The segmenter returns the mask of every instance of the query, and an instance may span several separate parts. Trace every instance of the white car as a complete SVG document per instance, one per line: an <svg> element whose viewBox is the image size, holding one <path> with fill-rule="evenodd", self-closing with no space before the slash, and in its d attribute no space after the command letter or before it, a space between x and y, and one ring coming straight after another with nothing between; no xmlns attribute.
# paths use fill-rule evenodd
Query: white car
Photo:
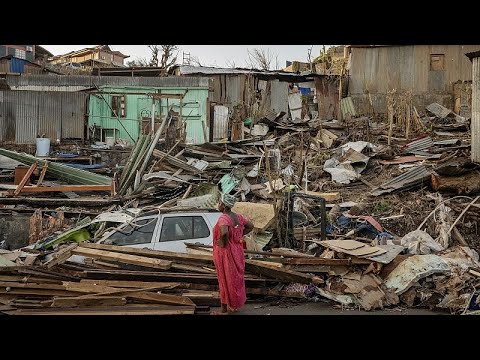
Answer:
<svg viewBox="0 0 480 360"><path fill-rule="evenodd" d="M153 214L139 216L131 222L119 226L114 230L106 232L96 243L99 243L167 251L181 252L186 253L186 248L185 243L197 243L205 245L212 245L213 241L213 228L221 214L219 211L211 212L204 211L196 212L183 212Z"/></svg>

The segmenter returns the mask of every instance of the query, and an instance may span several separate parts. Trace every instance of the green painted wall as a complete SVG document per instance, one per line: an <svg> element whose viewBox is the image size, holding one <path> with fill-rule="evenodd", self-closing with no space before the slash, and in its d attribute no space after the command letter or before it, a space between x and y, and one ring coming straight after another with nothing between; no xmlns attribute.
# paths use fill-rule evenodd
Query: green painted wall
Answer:
<svg viewBox="0 0 480 360"><path fill-rule="evenodd" d="M152 98L142 94L131 94L125 95L126 99L126 117L118 119L111 114L112 95L108 94L91 94L89 104L89 126L95 124L105 129L116 129L116 137L132 143L132 137L136 142L140 133L142 118L147 117L151 120L152 104ZM185 94L183 101L184 104L182 114L187 123L187 132L186 139L187 143L191 143L200 144L205 142L202 122L208 137L209 131L206 121L207 117L207 108L208 88L161 88L139 87L105 87L100 88L103 92L118 93L118 94L135 92L143 93ZM177 99L155 99L155 116L158 117L160 113L164 118L167 114L169 109L173 106L174 111L178 112L180 101ZM113 130L107 131L107 136L112 136ZM147 127L150 121L144 123Z"/></svg>

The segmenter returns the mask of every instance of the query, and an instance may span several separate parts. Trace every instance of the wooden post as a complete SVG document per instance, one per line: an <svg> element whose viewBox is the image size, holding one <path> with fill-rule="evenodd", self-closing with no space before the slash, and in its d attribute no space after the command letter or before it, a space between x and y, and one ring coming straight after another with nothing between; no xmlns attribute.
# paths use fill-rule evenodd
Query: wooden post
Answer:
<svg viewBox="0 0 480 360"><path fill-rule="evenodd" d="M46 160L42 169L41 173L37 182L37 186L40 186L42 183L45 175L48 168L48 166L49 162Z"/></svg>
<svg viewBox="0 0 480 360"><path fill-rule="evenodd" d="M472 162L480 163L480 95L479 91L480 81L480 57L472 58L473 63L472 70L472 106L471 129L471 158Z"/></svg>
<svg viewBox="0 0 480 360"><path fill-rule="evenodd" d="M14 196L17 196L21 191L30 177L37 167L37 162L33 163L23 178L20 183L17 187L14 192Z"/></svg>

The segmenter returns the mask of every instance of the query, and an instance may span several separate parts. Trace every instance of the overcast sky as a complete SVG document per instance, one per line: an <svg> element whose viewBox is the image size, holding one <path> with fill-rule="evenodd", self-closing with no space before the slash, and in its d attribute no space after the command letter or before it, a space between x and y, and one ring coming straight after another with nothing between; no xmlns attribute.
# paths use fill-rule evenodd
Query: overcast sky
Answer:
<svg viewBox="0 0 480 360"><path fill-rule="evenodd" d="M281 68L285 67L287 60L292 61L307 61L308 50L312 45L179 45L180 50L177 59L177 63L182 63L183 56L183 52L188 53L198 58L200 62L203 66L212 66L225 67L234 62L236 67L243 67L247 66L248 54L247 49L260 48L264 48L268 50L272 53L278 55L278 61ZM140 57L150 58L150 51L147 45L110 45L111 50L117 50L131 57L125 60L127 61ZM92 47L96 45L41 45L51 52L55 55L60 55L74 50L78 50L87 47ZM312 59L320 54L322 45L313 45L312 53Z"/></svg>

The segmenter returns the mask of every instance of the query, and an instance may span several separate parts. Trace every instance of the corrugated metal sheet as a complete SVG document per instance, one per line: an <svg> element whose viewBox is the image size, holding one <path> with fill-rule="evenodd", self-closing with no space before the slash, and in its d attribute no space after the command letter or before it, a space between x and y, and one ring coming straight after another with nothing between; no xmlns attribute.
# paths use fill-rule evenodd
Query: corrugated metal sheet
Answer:
<svg viewBox="0 0 480 360"><path fill-rule="evenodd" d="M281 82L278 80L271 80L271 103L270 108L275 112L282 112L288 113L288 82Z"/></svg>
<svg viewBox="0 0 480 360"><path fill-rule="evenodd" d="M35 92L14 92L16 96L15 104L16 110L16 129L15 142L18 144L30 144L34 143L38 133L38 97L39 93Z"/></svg>
<svg viewBox="0 0 480 360"><path fill-rule="evenodd" d="M61 75L27 75L21 76L7 75L7 82L13 90L25 90L64 91L67 87L69 91L76 91L84 89L93 88L96 86L109 86L116 87L120 86L139 87L169 87L208 88L208 79L200 77L130 77L108 76L85 76L71 75L67 76Z"/></svg>
<svg viewBox="0 0 480 360"><path fill-rule="evenodd" d="M61 139L83 139L84 135L86 107L86 100L89 95L82 93L62 93L62 106Z"/></svg>
<svg viewBox="0 0 480 360"><path fill-rule="evenodd" d="M431 171L424 166L420 166L413 169L390 180L383 184L376 190L372 192L372 196L377 196L386 193L392 192L396 190L406 189L417 185L429 179L431 175Z"/></svg>
<svg viewBox="0 0 480 360"><path fill-rule="evenodd" d="M84 139L84 134L85 94L81 93L70 93L26 91L0 91L0 142L5 143L30 144L35 144L36 137L43 134L52 141L59 139L71 138Z"/></svg>
<svg viewBox="0 0 480 360"><path fill-rule="evenodd" d="M405 144L405 148L404 152L407 153L414 151L427 149L433 146L434 144L432 139L429 135L428 137L423 138L412 142L406 145Z"/></svg>
<svg viewBox="0 0 480 360"><path fill-rule="evenodd" d="M228 126L229 122L228 115L228 107L220 105L214 106L213 137L213 141L221 140L228 137Z"/></svg>
<svg viewBox="0 0 480 360"><path fill-rule="evenodd" d="M349 114L355 117L357 114L354 106L351 97L349 97L341 99L341 108L342 114L344 117Z"/></svg>
<svg viewBox="0 0 480 360"><path fill-rule="evenodd" d="M7 59L0 59L0 73L6 73L10 72L10 61Z"/></svg>
<svg viewBox="0 0 480 360"><path fill-rule="evenodd" d="M224 76L225 82L225 88L226 97L225 95L226 103L231 105L232 107L243 102L242 98L244 89L243 86L244 82L242 80L245 76Z"/></svg>
<svg viewBox="0 0 480 360"><path fill-rule="evenodd" d="M443 145L447 146L452 145L459 145L461 144L461 140L459 139L449 139L447 140L441 140L433 142L434 145Z"/></svg>
<svg viewBox="0 0 480 360"><path fill-rule="evenodd" d="M463 54L470 51L480 50L480 45L410 45L408 46L398 46L363 48L352 48L349 75L349 95L356 100L357 112L362 115L371 111L368 105L368 93L375 95L385 95L387 91L395 88L399 91L413 90L414 97L416 97L415 105L419 108L423 108L430 103L424 96L429 95L442 95L452 97L452 84L458 81L469 81L472 77L470 60ZM430 58L431 54L444 54L445 68L441 71L430 71ZM386 104L384 100L373 104L376 113L386 113ZM359 106L360 102L366 105Z"/></svg>
<svg viewBox="0 0 480 360"><path fill-rule="evenodd" d="M0 132L1 136L0 138L0 142L7 143L15 143L15 130L16 126L15 113L15 104L12 98L13 96L13 92L7 91L0 91L0 100Z"/></svg>

